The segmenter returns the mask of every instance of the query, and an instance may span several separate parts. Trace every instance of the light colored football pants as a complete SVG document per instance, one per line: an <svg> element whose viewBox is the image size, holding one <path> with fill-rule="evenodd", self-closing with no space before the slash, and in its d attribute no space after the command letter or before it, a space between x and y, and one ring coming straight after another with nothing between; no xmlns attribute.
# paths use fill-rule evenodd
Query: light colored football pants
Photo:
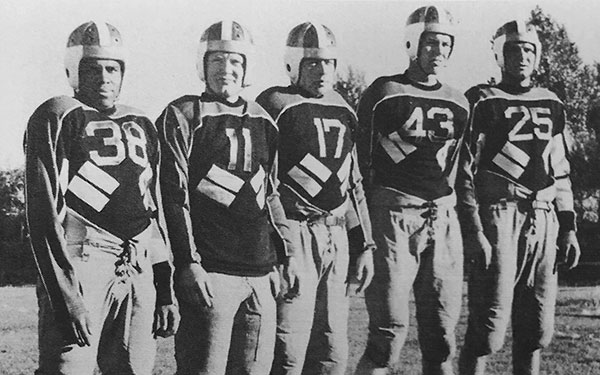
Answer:
<svg viewBox="0 0 600 375"><path fill-rule="evenodd" d="M554 209L551 203L536 201L533 213L525 203L508 202L484 206L480 210L485 234L492 246L492 256L490 268L486 269L479 263L475 263L471 269L469 283L469 320L465 343L471 355L480 356L487 355L497 351L502 347L512 313L513 338L518 347L533 351L545 347L550 343L553 332L555 304L557 292L557 274L554 269L556 254L558 223Z"/></svg>
<svg viewBox="0 0 600 375"><path fill-rule="evenodd" d="M409 294L414 287L419 341L424 363L438 364L451 360L455 351L455 328L459 318L462 300L463 266L463 254L461 233L455 209L455 195L449 196L430 202L400 192L382 188L374 188L370 199L371 217L377 250L374 254L375 274L373 281L366 291L366 300L370 322L366 356L378 367L393 367L397 362L408 332L409 322Z"/></svg>
<svg viewBox="0 0 600 375"><path fill-rule="evenodd" d="M275 351L275 359L271 375L298 375L302 373L309 375L343 375L346 369L348 353L347 323L349 306L346 294L346 283L349 257L347 231L342 217L331 216L324 220L309 222L304 221L299 223L301 244L297 247L301 253L294 255L302 278L299 296L293 299L283 298L288 285L283 285L282 294L277 301L277 335Z"/></svg>
<svg viewBox="0 0 600 375"><path fill-rule="evenodd" d="M136 237L137 243L124 252L119 239L96 227L77 225L76 231L67 227L68 248L70 259L82 288L84 301L92 323L91 346L64 345L62 334L59 330L46 291L39 282L37 289L39 309L39 368L35 375L92 375L94 371L110 375L151 374L154 364L156 346L152 331L156 297L149 251L152 230L148 229Z"/></svg>
<svg viewBox="0 0 600 375"><path fill-rule="evenodd" d="M276 313L275 300L271 290L269 275L257 277L236 276L219 273L208 273L213 289L212 307L194 306L182 300L180 304L181 323L175 337L175 352L178 375L221 375L225 374L264 375L269 373L273 359L276 323Z"/></svg>

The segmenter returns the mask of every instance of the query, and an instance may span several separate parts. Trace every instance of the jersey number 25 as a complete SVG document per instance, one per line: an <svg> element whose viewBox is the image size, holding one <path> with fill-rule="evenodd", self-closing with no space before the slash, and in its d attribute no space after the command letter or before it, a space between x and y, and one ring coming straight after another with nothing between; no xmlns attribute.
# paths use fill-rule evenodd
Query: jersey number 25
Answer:
<svg viewBox="0 0 600 375"><path fill-rule="evenodd" d="M511 106L506 109L504 113L506 119L511 119L518 116L520 114L521 118L517 121L509 133L508 138L511 142L528 141L533 140L535 135L536 139L545 140L549 140L551 137L552 128L553 124L550 109L545 107L533 107L529 108L524 106ZM533 125L533 130L531 130L523 127L531 121Z"/></svg>

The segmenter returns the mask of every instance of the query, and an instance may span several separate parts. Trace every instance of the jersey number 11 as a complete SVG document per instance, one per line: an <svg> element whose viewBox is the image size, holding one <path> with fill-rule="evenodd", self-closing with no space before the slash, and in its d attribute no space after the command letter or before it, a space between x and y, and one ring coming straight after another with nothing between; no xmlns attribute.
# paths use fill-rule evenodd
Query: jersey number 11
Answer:
<svg viewBox="0 0 600 375"><path fill-rule="evenodd" d="M230 143L230 148L228 170L236 170L238 165L238 150L240 146L238 131L237 133L235 128L226 128L225 131ZM242 128L241 130L243 141L243 145L241 146L243 149L243 172L252 172L252 147L250 129L246 128Z"/></svg>

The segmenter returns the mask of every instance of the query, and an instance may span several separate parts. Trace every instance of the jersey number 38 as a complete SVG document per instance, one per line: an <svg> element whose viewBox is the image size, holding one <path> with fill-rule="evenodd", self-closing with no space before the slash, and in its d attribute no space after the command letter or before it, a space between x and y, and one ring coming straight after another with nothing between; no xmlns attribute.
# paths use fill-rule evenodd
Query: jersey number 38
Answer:
<svg viewBox="0 0 600 375"><path fill-rule="evenodd" d="M86 133L89 137L96 137L102 139L102 146L98 149L89 152L90 158L99 166L114 166L118 165L128 157L135 163L145 168L148 163L148 157L146 147L147 141L144 131L140 125L134 122L125 122L121 127L113 121L93 121L88 124L85 129Z"/></svg>

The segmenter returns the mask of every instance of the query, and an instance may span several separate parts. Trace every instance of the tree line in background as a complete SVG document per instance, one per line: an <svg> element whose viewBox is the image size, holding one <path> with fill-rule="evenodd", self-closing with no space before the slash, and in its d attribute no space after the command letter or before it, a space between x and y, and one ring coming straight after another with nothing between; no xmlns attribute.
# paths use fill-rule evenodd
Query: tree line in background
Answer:
<svg viewBox="0 0 600 375"><path fill-rule="evenodd" d="M581 221L590 222L598 222L598 201L600 189L600 132L600 64L588 65L582 63L577 46L569 39L566 29L537 7L531 14L531 22L538 27L543 52L538 72L534 77L535 84L550 89L565 103L568 129L570 137L570 158L572 171L571 176L573 184L578 215Z"/></svg>
<svg viewBox="0 0 600 375"><path fill-rule="evenodd" d="M24 169L0 170L0 285L12 285L29 284L35 282L36 276L34 259L26 241L25 224L24 185Z"/></svg>
<svg viewBox="0 0 600 375"><path fill-rule="evenodd" d="M589 65L583 63L576 45L570 40L566 29L538 6L532 11L530 20L538 29L543 51L538 71L534 78L535 84L552 90L566 104L568 133L570 139L571 155L572 179L579 224L579 237L583 250L583 261L600 261L600 256L595 247L600 241L598 230L598 204L600 194L600 63ZM0 285L30 283L35 281L35 265L27 244L24 226L24 173L22 169L0 170ZM350 66L347 71L338 77L335 87L352 107L356 108L361 94L367 86L364 73Z"/></svg>

